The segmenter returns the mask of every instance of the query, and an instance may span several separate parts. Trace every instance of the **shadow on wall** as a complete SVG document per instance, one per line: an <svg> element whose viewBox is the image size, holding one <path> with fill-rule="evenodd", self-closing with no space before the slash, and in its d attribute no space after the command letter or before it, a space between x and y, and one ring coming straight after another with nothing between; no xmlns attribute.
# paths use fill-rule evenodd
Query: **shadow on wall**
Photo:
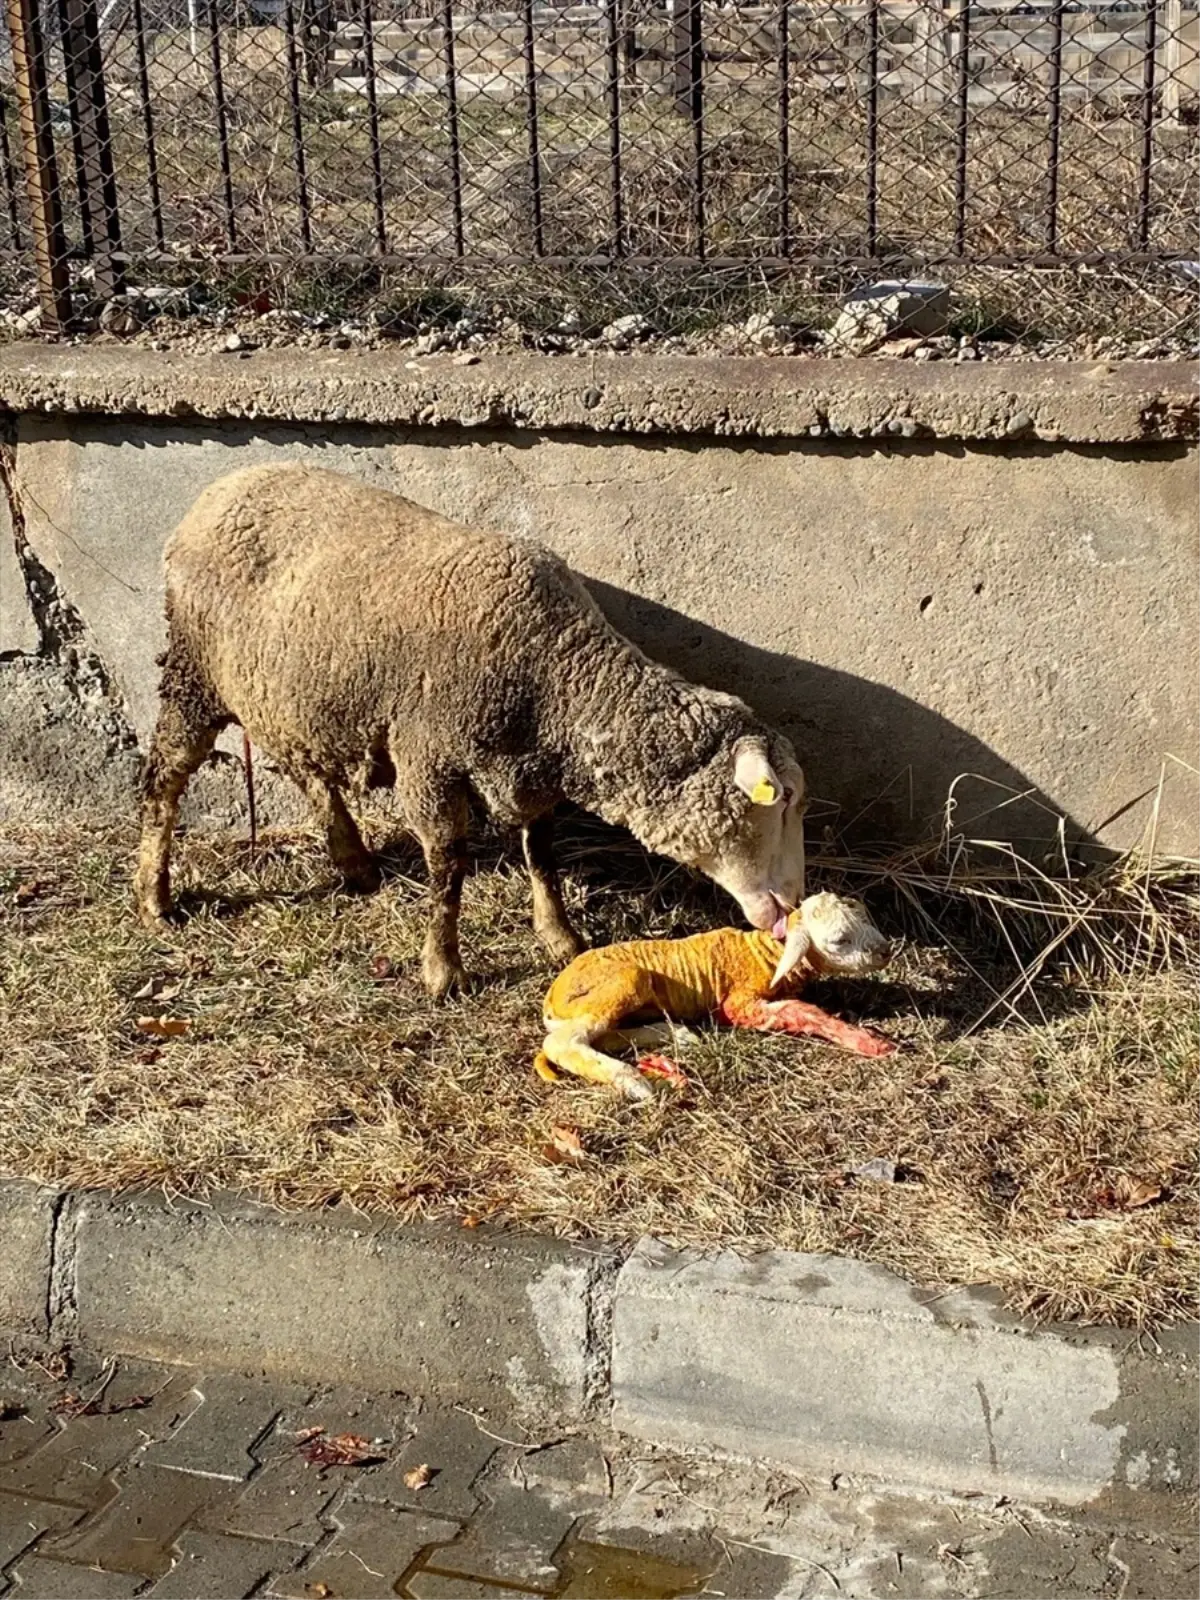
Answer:
<svg viewBox="0 0 1200 1600"><path fill-rule="evenodd" d="M588 577L585 584L612 623L647 653L701 684L738 695L793 740L807 777L814 832L829 824L857 844L922 841L937 837L944 826L948 796L953 792L952 832L975 840L1008 840L1027 852L1041 854L1050 845L1060 853L1060 834L1073 860L1111 854L1084 826L1065 814L1020 771L970 733L895 690L848 673L753 646L661 604Z"/></svg>

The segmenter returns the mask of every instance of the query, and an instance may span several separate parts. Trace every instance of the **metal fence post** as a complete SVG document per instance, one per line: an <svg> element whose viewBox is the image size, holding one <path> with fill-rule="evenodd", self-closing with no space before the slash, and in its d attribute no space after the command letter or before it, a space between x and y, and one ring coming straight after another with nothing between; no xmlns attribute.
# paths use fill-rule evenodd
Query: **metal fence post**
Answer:
<svg viewBox="0 0 1200 1600"><path fill-rule="evenodd" d="M95 298L109 299L124 292L124 277L116 183L95 0L60 0L59 6L70 111L79 163L80 196L85 246L93 261Z"/></svg>
<svg viewBox="0 0 1200 1600"><path fill-rule="evenodd" d="M63 227L52 129L44 44L38 11L38 0L7 0L7 14L12 45L13 65L28 200L30 207L43 330L59 333L70 320L71 310L65 236Z"/></svg>

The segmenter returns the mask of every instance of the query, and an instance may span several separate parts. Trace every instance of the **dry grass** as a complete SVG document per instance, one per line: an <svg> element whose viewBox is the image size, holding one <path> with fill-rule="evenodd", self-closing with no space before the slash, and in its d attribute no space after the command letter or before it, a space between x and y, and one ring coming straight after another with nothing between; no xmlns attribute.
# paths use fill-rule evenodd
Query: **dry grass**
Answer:
<svg viewBox="0 0 1200 1600"><path fill-rule="evenodd" d="M462 933L481 988L452 1004L432 1005L414 980L422 920L420 871L404 844L393 847L390 885L369 901L341 895L315 842L301 835L270 837L252 865L243 842L210 836L182 841L177 882L192 917L167 944L136 926L128 898L129 837L9 830L0 840L0 1153L8 1172L61 1183L199 1193L225 1187L294 1207L344 1203L405 1218L493 1219L567 1235L628 1239L646 1231L686 1244L840 1251L883 1263L924 1285L996 1282L1012 1302L1039 1315L1149 1325L1192 1312L1196 1285L1196 893L1187 874L1126 861L1087 879L1048 878L1003 858L988 872L917 851L885 862L818 859L816 879L865 887L883 925L908 936L901 957L883 978L826 990L826 1003L879 1025L907 1048L882 1064L816 1045L708 1030L684 1055L692 1087L642 1110L581 1086L546 1087L529 1070L549 968L528 932L525 881L502 853L468 881ZM592 940L691 931L728 915L713 891L627 847L599 854L594 829L568 840L569 898ZM580 1167L553 1164L541 1153L553 1123L577 1126L588 1155ZM1163 1188L1160 1202L1121 1212L1103 1198L1123 1178ZM878 1156L898 1161L904 1182L845 1181L845 1171ZM187 1035L154 1043L135 1023L150 1013L191 1019ZM385 953L397 975L377 983L370 968ZM154 980L164 987L156 1000L137 995Z"/></svg>

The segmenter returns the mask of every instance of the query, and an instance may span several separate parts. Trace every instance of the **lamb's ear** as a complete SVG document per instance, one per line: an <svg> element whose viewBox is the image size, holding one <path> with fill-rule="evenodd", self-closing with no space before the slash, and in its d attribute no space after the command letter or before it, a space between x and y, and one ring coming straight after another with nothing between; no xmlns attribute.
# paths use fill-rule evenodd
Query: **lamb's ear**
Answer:
<svg viewBox="0 0 1200 1600"><path fill-rule="evenodd" d="M744 739L735 748L734 782L756 804L771 806L779 800L783 792L783 784L768 760L760 742Z"/></svg>

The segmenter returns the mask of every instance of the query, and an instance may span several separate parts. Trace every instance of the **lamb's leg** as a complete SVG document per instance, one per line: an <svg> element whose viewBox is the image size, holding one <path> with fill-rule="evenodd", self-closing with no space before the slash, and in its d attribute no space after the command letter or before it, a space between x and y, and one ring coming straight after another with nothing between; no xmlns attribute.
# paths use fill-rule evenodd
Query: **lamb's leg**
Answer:
<svg viewBox="0 0 1200 1600"><path fill-rule="evenodd" d="M448 799L445 811L435 819L423 818L413 824L425 854L430 886L430 918L422 955L422 974L427 991L437 999L469 985L461 959L457 931L463 881L467 866L466 834L468 815L465 795L456 795Z"/></svg>
<svg viewBox="0 0 1200 1600"><path fill-rule="evenodd" d="M372 893L380 887L381 872L365 846L356 823L347 808L339 790L320 777L308 775L302 779L302 786L322 823L330 856L347 889L362 893Z"/></svg>
<svg viewBox="0 0 1200 1600"><path fill-rule="evenodd" d="M864 1056L884 1056L895 1052L897 1047L893 1042L869 1031L844 1022L816 1006L797 1000L768 1001L755 996L735 994L724 1002L720 1011L722 1019L731 1025L765 1031L817 1037Z"/></svg>
<svg viewBox="0 0 1200 1600"><path fill-rule="evenodd" d="M523 851L530 877L533 903L533 925L536 934L554 960L565 966L583 949L583 942L570 924L563 902L553 852L553 822L551 816L543 816L524 826L522 830Z"/></svg>
<svg viewBox="0 0 1200 1600"><path fill-rule="evenodd" d="M141 838L133 889L142 921L151 926L159 926L169 918L172 910L169 863L172 837L181 798L192 775L210 755L220 730L232 720L223 710L218 710L212 694L194 687L185 693L180 683L168 683L172 671L169 658L158 718L142 780Z"/></svg>
<svg viewBox="0 0 1200 1600"><path fill-rule="evenodd" d="M607 1024L572 1020L552 1025L544 1038L541 1054L554 1066L594 1083L610 1086L630 1099L642 1101L652 1098L653 1092L647 1082L633 1068L595 1048L591 1040L609 1031Z"/></svg>

